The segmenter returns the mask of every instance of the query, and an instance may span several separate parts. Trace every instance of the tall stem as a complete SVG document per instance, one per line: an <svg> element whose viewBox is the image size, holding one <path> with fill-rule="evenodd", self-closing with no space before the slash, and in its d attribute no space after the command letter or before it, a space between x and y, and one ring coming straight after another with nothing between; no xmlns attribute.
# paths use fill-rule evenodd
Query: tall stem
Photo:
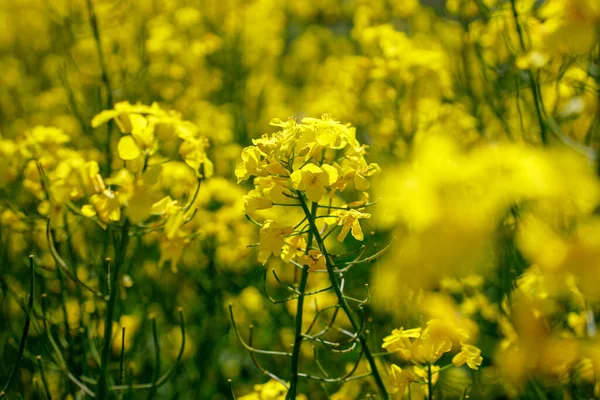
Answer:
<svg viewBox="0 0 600 400"><path fill-rule="evenodd" d="M527 70L530 82L530 87L532 94L540 128L541 140L544 145L548 144L547 127L542 115L542 106L539 86L535 75L531 69ZM522 28L518 19L519 15L516 6L516 0L511 0L511 7L521 48L523 51L527 51Z"/></svg>
<svg viewBox="0 0 600 400"><path fill-rule="evenodd" d="M102 43L96 14L91 0L87 0L87 8L91 26L96 46L101 72L101 77L102 83L106 92L106 103L104 106L105 109L109 109L113 107L113 93L102 48ZM106 146L105 150L107 158L107 176L111 175L112 161L112 155L111 146L113 126L112 120L107 123L107 137L105 146Z"/></svg>
<svg viewBox="0 0 600 400"><path fill-rule="evenodd" d="M97 398L103 400L107 397L109 380L108 377L108 366L111 347L112 331L112 325L114 318L114 312L118 291L119 273L121 268L124 263L129 240L129 221L126 219L121 231L121 235L119 247L115 249L115 258L114 267L110 277L110 291L108 294L104 326L104 337L101 357L100 376L98 383L98 389Z"/></svg>
<svg viewBox="0 0 600 400"><path fill-rule="evenodd" d="M296 396L298 379L299 361L300 350L302 339L302 326L303 314L304 294L308 277L308 266L304 265L302 269L298 291L299 291L297 302L297 306L295 322L295 338L292 352L291 367L290 388L286 396L286 400L295 400ZM308 254L309 250L311 249L314 235L312 230L308 233L307 244L305 254ZM309 213L312 219L315 217L318 209L318 203L313 202Z"/></svg>
<svg viewBox="0 0 600 400"><path fill-rule="evenodd" d="M374 380L382 398L390 400L390 398L387 392L373 355L368 345L365 334L362 330L358 321L342 292L338 278L334 270L334 266L331 261L329 256L323 239L320 234L313 217L309 210L306 202L303 196L299 193L300 202L303 210L308 220L310 229L326 261L326 266L328 275L341 307L344 311L354 330L358 336L358 340L364 349L364 353L370 366Z"/></svg>
<svg viewBox="0 0 600 400"><path fill-rule="evenodd" d="M428 383L427 381L428 387L428 399L431 400L433 399L433 389L432 376L432 372L431 363L428 363L427 365L428 371L427 369L428 379Z"/></svg>

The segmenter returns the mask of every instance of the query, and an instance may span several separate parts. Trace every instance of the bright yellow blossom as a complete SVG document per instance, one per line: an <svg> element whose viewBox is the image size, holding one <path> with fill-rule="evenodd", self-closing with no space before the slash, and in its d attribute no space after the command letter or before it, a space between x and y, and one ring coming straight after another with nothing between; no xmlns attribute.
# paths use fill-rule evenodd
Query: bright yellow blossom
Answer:
<svg viewBox="0 0 600 400"><path fill-rule="evenodd" d="M476 371L481 364L483 360L480 349L472 345L461 343L462 347L460 352L453 357L452 362L456 367L460 367L466 363L468 367Z"/></svg>
<svg viewBox="0 0 600 400"><path fill-rule="evenodd" d="M260 251L258 259L261 263L265 264L269 258L271 254L278 256L280 255L284 243L285 237L293 232L293 227L281 227L276 221L270 220L266 220L260 230Z"/></svg>
<svg viewBox="0 0 600 400"><path fill-rule="evenodd" d="M361 219L367 219L371 217L371 215L367 213L364 213L355 209L351 209L346 211L341 211L338 213L339 217L338 225L342 226L342 229L337 238L341 243L345 239L348 233L352 230L352 236L357 240L362 241L364 237L359 221Z"/></svg>
<svg viewBox="0 0 600 400"><path fill-rule="evenodd" d="M324 270L326 266L326 261L324 255L318 250L309 250L308 254L298 257L298 261L301 265L305 265L309 267L309 272L316 270Z"/></svg>
<svg viewBox="0 0 600 400"><path fill-rule="evenodd" d="M401 399L410 384L419 378L412 373L412 371L408 368L403 369L395 364L392 364L390 373L389 378L389 387L388 391L392 394L397 394Z"/></svg>
<svg viewBox="0 0 600 400"><path fill-rule="evenodd" d="M407 330L401 329L394 329L390 335L384 338L384 342L382 348L386 349L389 352L395 352L397 353L406 360L412 359L412 339L416 339L420 337L422 333L422 328L416 328Z"/></svg>
<svg viewBox="0 0 600 400"><path fill-rule="evenodd" d="M291 178L293 188L301 191L305 191L308 199L314 202L319 202L323 195L327 193L326 188L334 184L338 177L337 170L332 166L325 164L320 167L312 163L305 166L301 169L293 172Z"/></svg>
<svg viewBox="0 0 600 400"><path fill-rule="evenodd" d="M244 196L244 204L245 214L249 215L257 210L261 210L270 208L273 206L273 202L268 198L264 197L256 190L251 190L248 195Z"/></svg>

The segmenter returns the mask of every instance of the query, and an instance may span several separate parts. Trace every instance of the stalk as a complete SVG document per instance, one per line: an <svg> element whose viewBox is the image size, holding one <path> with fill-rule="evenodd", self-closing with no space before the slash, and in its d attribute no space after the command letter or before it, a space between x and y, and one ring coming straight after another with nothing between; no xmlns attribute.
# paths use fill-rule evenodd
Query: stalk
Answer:
<svg viewBox="0 0 600 400"><path fill-rule="evenodd" d="M300 204L307 218L311 232L318 245L321 252L325 258L328 275L341 307L347 316L355 332L359 335L358 339L361 345L364 349L364 353L370 366L372 374L378 389L383 399L389 400L390 398L386 390L385 385L377 367L374 356L369 347L366 338L365 333L361 331L360 325L342 292L339 282L334 270L334 266L331 261L323 239L320 234L312 214L309 210L306 202L303 196L299 193Z"/></svg>
<svg viewBox="0 0 600 400"><path fill-rule="evenodd" d="M428 363L427 366L428 382L428 399L431 400L433 399L433 391L432 374L431 363Z"/></svg>
<svg viewBox="0 0 600 400"><path fill-rule="evenodd" d="M533 96L534 104L540 127L541 140L544 145L548 145L547 127L542 115L542 106L540 96L540 89L538 85L537 80L532 70L528 68L528 74L530 82L530 88ZM526 46L523 33L522 28L518 20L519 15L516 6L516 0L511 0L511 6L520 45L522 50L526 52Z"/></svg>
<svg viewBox="0 0 600 400"><path fill-rule="evenodd" d="M111 83L108 74L106 63L102 49L102 42L99 30L97 16L92 3L92 0L87 0L86 4L91 27L96 46L101 72L101 80L106 93L106 103L104 107L107 109L113 108L113 95ZM110 176L112 167L112 154L111 147L113 126L113 122L109 121L107 125L107 136L105 146L105 151L107 158L107 176Z"/></svg>
<svg viewBox="0 0 600 400"><path fill-rule="evenodd" d="M21 337L20 339L18 352L16 360L12 367L9 377L2 390L0 390L0 398L5 397L12 383L18 372L20 363L25 351L25 344L29 331L34 302L35 290L35 268L33 255L29 255L30 277L30 290L28 303L26 311L26 317Z"/></svg>
<svg viewBox="0 0 600 400"><path fill-rule="evenodd" d="M119 247L116 251L114 267L110 277L110 291L108 294L104 327L104 337L101 358L101 365L100 378L98 382L98 389L97 398L101 400L106 399L108 391L108 366L111 346L112 332L112 325L114 318L114 312L116 301L118 294L119 271L124 262L129 240L129 221L126 219L121 232L121 238Z"/></svg>
<svg viewBox="0 0 600 400"><path fill-rule="evenodd" d="M297 308L295 322L295 337L291 361L291 369L290 388L286 396L286 400L295 400L296 396L298 379L299 360L300 348L302 340L302 320L303 314L304 294L308 277L308 268L305 264L302 269L301 278L300 276L299 292L297 302ZM313 234L312 230L308 233L307 244L305 254L308 254L308 252L312 246L314 234ZM313 202L309 213L312 219L317 215L318 204Z"/></svg>

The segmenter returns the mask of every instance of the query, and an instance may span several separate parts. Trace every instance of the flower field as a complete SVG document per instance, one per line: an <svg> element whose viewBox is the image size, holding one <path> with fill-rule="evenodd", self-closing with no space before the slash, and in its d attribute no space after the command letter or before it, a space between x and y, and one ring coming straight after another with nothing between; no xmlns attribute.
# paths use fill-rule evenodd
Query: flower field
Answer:
<svg viewBox="0 0 600 400"><path fill-rule="evenodd" d="M5 0L0 3L0 398L13 399L389 400L496 399L578 400L600 398L600 54L600 0Z"/></svg>

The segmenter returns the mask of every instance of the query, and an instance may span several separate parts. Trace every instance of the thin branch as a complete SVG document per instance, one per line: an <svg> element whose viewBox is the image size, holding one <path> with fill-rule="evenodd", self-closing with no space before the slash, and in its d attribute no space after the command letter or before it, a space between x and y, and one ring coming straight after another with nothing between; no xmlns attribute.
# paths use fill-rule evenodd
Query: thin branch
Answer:
<svg viewBox="0 0 600 400"><path fill-rule="evenodd" d="M255 353L250 351L250 356L256 368L260 370L264 375L268 376L279 383L287 389L289 388L285 381L278 377L278 376L262 367L256 358ZM248 342L250 346L252 346L253 340L253 325L249 325L249 340Z"/></svg>
<svg viewBox="0 0 600 400"><path fill-rule="evenodd" d="M358 331L362 329L355 317L350 307L344 298L336 276L335 267L331 261L325 243L320 235L314 219L311 214L303 197L299 197L305 215L309 216L308 220L318 245L325 258L327 270L329 277L339 302L354 330ZM363 332L359 337L359 339L372 372L376 384L381 395L385 399L390 399L389 395L386 390L385 385L376 365L375 360L372 356L367 344L366 337Z"/></svg>
<svg viewBox="0 0 600 400"><path fill-rule="evenodd" d="M115 385L110 388L111 391L119 391L133 389L151 389L152 387L157 388L161 387L165 383L166 383L175 371L180 364L184 352L186 340L185 322L182 308L179 308L180 326L180 330L182 337L182 341L178 355L176 360L173 366L155 382L143 384Z"/></svg>
<svg viewBox="0 0 600 400"><path fill-rule="evenodd" d="M28 304L28 309L21 337L16 361L13 365L7 381L3 389L0 393L0 398L6 396L8 390L18 371L18 368L25 349L25 344L29 331L31 320L31 312L33 308L34 301L35 281L34 260L33 255L29 255L30 277L30 290Z"/></svg>
<svg viewBox="0 0 600 400"><path fill-rule="evenodd" d="M320 377L319 376L300 373L299 376L308 379L316 380L329 383L334 383L345 382L348 378L352 376L357 369L359 365L365 350L366 346L362 345L361 347L361 351L354 364L353 368L345 374L338 378Z"/></svg>
<svg viewBox="0 0 600 400"><path fill-rule="evenodd" d="M73 281L79 284L84 288L93 294L98 297L104 297L104 295L98 290L91 287L77 277L77 275L71 271L64 259L61 257L56 249L53 239L52 239L50 218L47 220L46 235L49 248L52 256L56 263L65 274Z"/></svg>
<svg viewBox="0 0 600 400"><path fill-rule="evenodd" d="M51 400L52 398L51 393L49 389L48 383L46 378L44 369L42 361L42 357L43 356L40 355L36 356L36 357L40 371L41 378L44 388L47 400Z"/></svg>
<svg viewBox="0 0 600 400"><path fill-rule="evenodd" d="M235 333L239 340L242 344L248 351L253 352L259 354L263 354L292 357L292 353L275 351L257 349L247 344L242 338L237 328L234 317L232 309L232 305L230 302L229 307L230 316Z"/></svg>
<svg viewBox="0 0 600 400"><path fill-rule="evenodd" d="M148 400L152 400L154 398L156 391L156 383L158 378L160 374L160 367L161 363L160 356L160 347L157 329L156 324L156 318L152 318L152 325L153 341L155 349L155 362L153 375L152 386L148 395Z"/></svg>

